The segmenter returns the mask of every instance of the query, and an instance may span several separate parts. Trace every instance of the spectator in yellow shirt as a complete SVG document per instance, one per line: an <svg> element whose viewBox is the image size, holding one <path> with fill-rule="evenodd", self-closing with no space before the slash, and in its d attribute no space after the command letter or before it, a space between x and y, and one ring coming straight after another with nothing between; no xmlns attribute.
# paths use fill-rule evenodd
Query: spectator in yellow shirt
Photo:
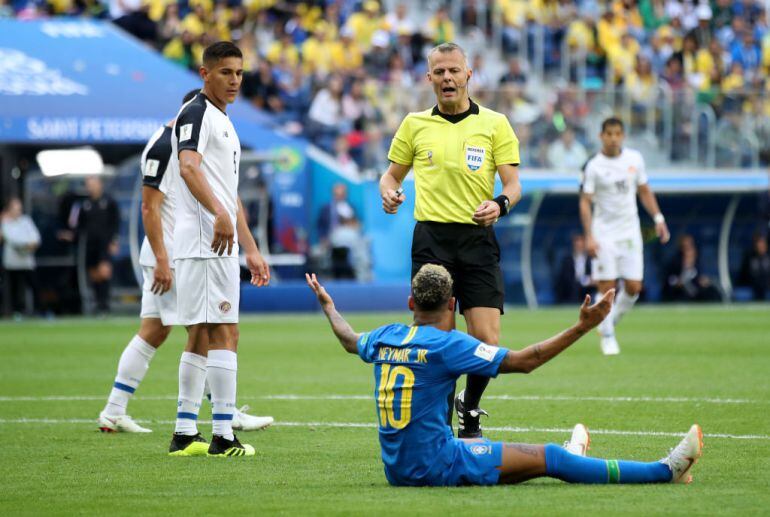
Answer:
<svg viewBox="0 0 770 517"><path fill-rule="evenodd" d="M325 77L333 70L333 51L334 43L328 40L327 33L328 27L325 21L319 21L316 24L312 35L303 43L301 48L302 60L302 68L304 73L310 75L316 75L320 77Z"/></svg>
<svg viewBox="0 0 770 517"><path fill-rule="evenodd" d="M436 11L433 17L430 18L427 23L425 36L436 46L446 42L453 42L455 35L455 28L453 23L449 17L447 8L441 5Z"/></svg>
<svg viewBox="0 0 770 517"><path fill-rule="evenodd" d="M653 73L650 61L646 58L642 56L638 56L634 70L626 79L624 85L627 92L631 98L633 109L646 109L654 106L657 96L658 80L657 76Z"/></svg>
<svg viewBox="0 0 770 517"><path fill-rule="evenodd" d="M373 33L383 26L383 22L380 16L380 4L375 0L368 0L364 2L362 10L352 14L346 22L345 27L351 30L354 39L363 52L367 52L371 48Z"/></svg>
<svg viewBox="0 0 770 517"><path fill-rule="evenodd" d="M614 80L616 84L620 82L631 73L634 69L640 49L639 43L629 33L624 33L621 38L620 43L616 46L607 50L607 53L614 76Z"/></svg>
<svg viewBox="0 0 770 517"><path fill-rule="evenodd" d="M290 67L296 66L299 62L299 52L293 41L292 36L284 31L281 35L278 41L273 42L267 50L266 57L269 62L274 65L279 63L283 63Z"/></svg>
<svg viewBox="0 0 770 517"><path fill-rule="evenodd" d="M723 79L721 84L722 92L727 95L743 92L745 85L744 72L743 67L740 63L735 62L731 65L729 74Z"/></svg>
<svg viewBox="0 0 770 517"><path fill-rule="evenodd" d="M354 70L360 68L363 64L363 53L353 39L352 31L348 27L344 27L340 32L340 40L332 46L331 54L333 66L335 70L348 71Z"/></svg>

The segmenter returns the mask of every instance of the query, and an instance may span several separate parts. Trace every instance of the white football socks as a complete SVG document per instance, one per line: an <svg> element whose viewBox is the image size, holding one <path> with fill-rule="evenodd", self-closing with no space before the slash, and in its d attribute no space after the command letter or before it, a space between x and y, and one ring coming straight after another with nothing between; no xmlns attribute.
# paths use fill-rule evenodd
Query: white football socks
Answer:
<svg viewBox="0 0 770 517"><path fill-rule="evenodd" d="M213 434L221 436L229 440L233 440L232 421L235 408L237 372L237 354L229 350L210 350L208 354L207 369L207 378L211 391Z"/></svg>
<svg viewBox="0 0 770 517"><path fill-rule="evenodd" d="M142 380L156 351L157 350L136 334L124 349L119 361L117 374L107 403L104 409L104 413L111 416L125 415L128 403Z"/></svg>
<svg viewBox="0 0 770 517"><path fill-rule="evenodd" d="M197 420L206 379L206 366L207 358L203 356L189 352L183 352L180 360L179 371L179 384L178 409L175 429L175 433L190 435L198 434Z"/></svg>
<svg viewBox="0 0 770 517"><path fill-rule="evenodd" d="M639 298L639 294L633 295L628 294L625 289L622 289L617 297L613 308L609 317L613 320L613 325L617 325L620 321L625 313L628 312Z"/></svg>

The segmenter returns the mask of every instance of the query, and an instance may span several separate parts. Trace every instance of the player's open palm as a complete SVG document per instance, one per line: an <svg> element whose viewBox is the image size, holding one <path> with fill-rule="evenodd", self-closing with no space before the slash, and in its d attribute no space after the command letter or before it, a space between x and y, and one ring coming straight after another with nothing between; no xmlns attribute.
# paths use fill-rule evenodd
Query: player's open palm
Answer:
<svg viewBox="0 0 770 517"><path fill-rule="evenodd" d="M586 295L585 299L580 309L580 323L587 330L592 329L598 325L607 317L611 310L615 295L615 289L610 289L605 293L592 305L590 305L590 295Z"/></svg>
<svg viewBox="0 0 770 517"><path fill-rule="evenodd" d="M269 284L271 275L268 263L258 251L257 252L246 254L246 265L251 274L251 278L250 283L258 287L266 286Z"/></svg>
<svg viewBox="0 0 770 517"><path fill-rule="evenodd" d="M211 250L218 255L221 256L226 252L227 255L231 255L234 242L234 228L229 216L227 213L224 212L216 216L213 227L214 234L211 246Z"/></svg>
<svg viewBox="0 0 770 517"><path fill-rule="evenodd" d="M307 283L316 295L321 306L325 310L334 306L333 300L326 290L319 282L317 278L316 274L305 274Z"/></svg>

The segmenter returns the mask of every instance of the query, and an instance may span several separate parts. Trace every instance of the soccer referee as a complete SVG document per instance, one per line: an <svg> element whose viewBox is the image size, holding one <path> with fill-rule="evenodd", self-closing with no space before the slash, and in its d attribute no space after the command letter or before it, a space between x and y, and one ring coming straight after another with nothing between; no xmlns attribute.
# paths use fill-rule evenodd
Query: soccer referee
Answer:
<svg viewBox="0 0 770 517"><path fill-rule="evenodd" d="M518 172L519 157L518 140L505 116L476 104L469 97L468 84L472 76L464 50L455 43L443 43L429 52L427 78L432 84L438 102L433 108L406 116L393 139L388 156L391 164L379 183L384 212L395 214L405 199L400 187L410 168L414 167L416 195L414 216L416 220L412 245L412 277L426 263L441 264L453 276L454 292L471 335L488 344L498 344L500 336L500 316L503 311L504 295L499 248L492 225L520 200L521 194ZM466 387L453 401L458 415L458 437L475 438L482 435L479 420L484 411L479 408L480 399L489 381L487 377L468 375ZM502 194L493 199L495 172L499 174L503 187ZM451 421L451 401L448 415Z"/></svg>

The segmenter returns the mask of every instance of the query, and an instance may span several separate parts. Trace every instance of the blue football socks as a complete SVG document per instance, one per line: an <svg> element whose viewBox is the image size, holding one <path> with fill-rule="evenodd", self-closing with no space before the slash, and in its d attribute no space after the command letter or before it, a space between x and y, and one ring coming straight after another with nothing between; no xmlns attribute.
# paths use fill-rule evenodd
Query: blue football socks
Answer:
<svg viewBox="0 0 770 517"><path fill-rule="evenodd" d="M599 484L628 484L669 482L672 477L671 469L665 464L658 462L641 462L617 460L607 460L580 456L571 453L556 444L547 444L545 448L546 472L548 476L572 483Z"/></svg>

